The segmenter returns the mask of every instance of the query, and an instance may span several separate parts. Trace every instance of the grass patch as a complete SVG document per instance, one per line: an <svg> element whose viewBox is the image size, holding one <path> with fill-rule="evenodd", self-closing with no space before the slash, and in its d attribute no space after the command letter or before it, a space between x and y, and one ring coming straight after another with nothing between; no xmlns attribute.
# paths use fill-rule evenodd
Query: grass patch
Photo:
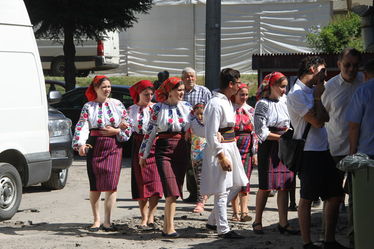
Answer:
<svg viewBox="0 0 374 249"><path fill-rule="evenodd" d="M157 80L157 77L149 76L117 76L113 77L109 77L113 85L128 85L130 86L141 80L149 80L153 82L153 81ZM243 74L245 75L241 75L241 81L245 83L248 83L250 87L250 93L249 91L250 96L251 96L255 95L257 88L257 74ZM88 86L91 82L93 78L91 77L76 77L77 86ZM202 85L206 84L205 83L205 77L203 76L198 76L197 79L197 84ZM55 77L47 76L44 78L51 80L65 81L63 77ZM60 90L62 89L58 88L56 89L62 91Z"/></svg>

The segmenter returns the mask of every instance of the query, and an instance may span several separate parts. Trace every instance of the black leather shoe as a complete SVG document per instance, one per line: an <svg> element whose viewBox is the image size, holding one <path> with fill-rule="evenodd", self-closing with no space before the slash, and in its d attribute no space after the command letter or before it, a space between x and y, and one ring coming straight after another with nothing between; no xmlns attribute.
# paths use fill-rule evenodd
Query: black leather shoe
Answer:
<svg viewBox="0 0 374 249"><path fill-rule="evenodd" d="M262 223L255 223L255 221L252 225L253 231L255 234L264 234L264 232L262 228L258 229L255 228L259 226L263 227L262 226Z"/></svg>
<svg viewBox="0 0 374 249"><path fill-rule="evenodd" d="M180 235L176 232L168 234L163 232L162 231L162 236L168 238L178 238Z"/></svg>
<svg viewBox="0 0 374 249"><path fill-rule="evenodd" d="M291 235L296 235L300 234L300 231L298 230L293 230L289 228L289 224L287 223L284 227L279 224L278 225L277 227L280 233L282 234L287 233Z"/></svg>
<svg viewBox="0 0 374 249"><path fill-rule="evenodd" d="M90 232L98 232L100 229L100 227L87 227L86 229Z"/></svg>
<svg viewBox="0 0 374 249"><path fill-rule="evenodd" d="M297 207L296 204L292 204L288 207L288 211L297 211Z"/></svg>
<svg viewBox="0 0 374 249"><path fill-rule="evenodd" d="M333 242L324 242L324 249L349 249L349 248L342 245L336 241L331 241Z"/></svg>
<svg viewBox="0 0 374 249"><path fill-rule="evenodd" d="M240 235L234 231L230 231L224 234L219 234L218 237L225 239L244 239L245 237L241 235Z"/></svg>
<svg viewBox="0 0 374 249"><path fill-rule="evenodd" d="M215 230L217 230L217 226L215 225L206 224L206 229L211 230L217 231Z"/></svg>
<svg viewBox="0 0 374 249"><path fill-rule="evenodd" d="M197 203L197 197L191 196L187 197L189 198L183 199L183 202L188 203Z"/></svg>
<svg viewBox="0 0 374 249"><path fill-rule="evenodd" d="M315 245L311 242L303 245L303 249L322 249L322 247Z"/></svg>
<svg viewBox="0 0 374 249"><path fill-rule="evenodd" d="M101 225L100 229L106 232L111 232L118 231L117 227L113 226L115 225L113 223L110 227L106 227L103 225Z"/></svg>

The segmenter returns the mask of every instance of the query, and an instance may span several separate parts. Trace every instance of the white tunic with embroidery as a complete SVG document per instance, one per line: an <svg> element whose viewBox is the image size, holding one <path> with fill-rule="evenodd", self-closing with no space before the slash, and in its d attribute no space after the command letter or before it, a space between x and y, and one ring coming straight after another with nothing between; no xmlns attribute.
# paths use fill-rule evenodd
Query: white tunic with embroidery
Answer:
<svg viewBox="0 0 374 249"><path fill-rule="evenodd" d="M204 153L203 165L201 179L201 193L210 195L225 192L232 186L246 186L248 182L248 179L244 171L240 154L235 141L227 143L220 143L217 138L217 133L220 128L234 127L235 123L235 114L233 106L230 100L223 94L215 91L213 97L207 104L204 111L205 135L207 142ZM223 171L223 170L218 160L217 155L221 152L232 162L232 172Z"/></svg>
<svg viewBox="0 0 374 249"><path fill-rule="evenodd" d="M145 107L140 106L136 104L132 105L128 108L128 114L131 121L132 131L137 133L140 134L145 134L148 128L148 126L151 116L151 107L153 103L149 106Z"/></svg>
<svg viewBox="0 0 374 249"><path fill-rule="evenodd" d="M270 133L269 127L278 128L283 131L274 132L278 134L283 134L290 126L290 118L287 107L287 99L284 94L278 101L267 99L261 99L256 103L254 119L255 131L260 143L264 142L267 138Z"/></svg>
<svg viewBox="0 0 374 249"><path fill-rule="evenodd" d="M102 103L97 102L93 101L88 102L83 106L80 117L75 129L75 132L72 143L74 149L77 150L80 146L84 145L89 137L90 129L98 129L103 128L106 126L119 127L119 124L122 122L130 123L126 110L123 104L118 99L109 98L106 102ZM131 134L131 130L129 126L127 129L121 131L116 137L118 141L123 142L128 140Z"/></svg>
<svg viewBox="0 0 374 249"><path fill-rule="evenodd" d="M141 145L139 153L139 157L146 158L149 156L150 150L154 140L157 134L161 132L186 132L190 125L192 106L187 102L183 101L179 101L177 105L169 105L165 103L160 102L156 104L152 107L153 112L152 113L148 128Z"/></svg>

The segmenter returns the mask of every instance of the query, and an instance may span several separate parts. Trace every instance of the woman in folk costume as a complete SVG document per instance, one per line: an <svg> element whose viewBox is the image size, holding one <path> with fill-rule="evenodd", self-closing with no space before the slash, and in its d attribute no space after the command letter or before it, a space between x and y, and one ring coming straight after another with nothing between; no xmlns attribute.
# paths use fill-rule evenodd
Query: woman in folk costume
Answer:
<svg viewBox="0 0 374 249"><path fill-rule="evenodd" d="M254 121L255 125L255 131L259 141L258 148L258 163L259 189L256 196L256 215L254 223L252 224L253 230L256 234L263 234L262 219L262 215L265 208L268 196L271 190L277 190L278 193L277 198L278 212L279 218L278 229L280 233L297 234L300 232L290 228L287 217L288 211L288 191L293 188L294 173L287 168L280 160L278 156L278 142L280 138L290 127L290 120L286 103L287 100L285 95L288 82L286 77L282 73L275 72L266 75L259 88L256 96L258 100L255 107Z"/></svg>
<svg viewBox="0 0 374 249"><path fill-rule="evenodd" d="M243 166L249 181L252 173L252 166L257 164L257 137L254 131L254 108L247 104L249 93L248 85L244 83L239 86L238 92L230 98L234 102L235 118L235 124L234 129L238 148L241 155ZM231 220L245 222L249 221L253 218L248 213L248 207L250 188L250 183L246 184L232 201L233 216Z"/></svg>
<svg viewBox="0 0 374 249"><path fill-rule="evenodd" d="M159 102L152 107L153 111L147 132L144 137L139 153L140 161L139 163L141 167L146 167L146 160L149 156L152 145L157 136L155 152L156 163L163 187L163 191L166 199L165 208L162 236L172 238L179 236L174 227L174 218L176 207L176 199L182 196L182 188L186 169L190 162L189 149L183 135L188 130L191 117L192 106L187 102L183 101L184 91L185 87L180 78L172 77L163 82L156 92L156 100Z"/></svg>
<svg viewBox="0 0 374 249"><path fill-rule="evenodd" d="M232 103L230 99L238 90L241 83L239 71L229 68L221 70L220 77L220 87L219 91L215 92L212 99L207 104L204 112L205 126L205 135L207 143L204 154L201 182L201 194L214 195L214 207L208 219L207 228L217 230L218 236L223 238L232 239L239 239L244 237L234 231L230 231L227 219L227 202L232 200L240 190L242 186L247 186L248 180L243 168L240 154L236 144L234 128L235 124L235 114ZM223 140L218 139L218 131L223 136Z"/></svg>
<svg viewBox="0 0 374 249"><path fill-rule="evenodd" d="M99 231L100 223L99 203L101 192L106 192L105 203L104 201L105 211L104 222L101 228L105 231L111 231L115 229L111 224L111 212L116 200L117 185L119 180L122 158L122 142L127 141L132 132L128 126L129 121L125 107L120 101L109 97L111 92L111 83L107 76L96 76L86 91L86 96L89 102L84 105L81 112L80 118L76 126L72 144L74 149L79 152L79 156L87 156L87 171L89 179L90 189L90 201L94 218L93 225L87 229L93 232ZM124 129L118 128L120 123L124 123Z"/></svg>
<svg viewBox="0 0 374 249"><path fill-rule="evenodd" d="M151 102L153 97L154 89L152 82L148 80L142 80L130 87L130 94L135 104L129 107L128 112L131 122L133 140L132 149L131 187L133 200L138 200L138 202L142 218L140 225L138 227L142 229L148 227L153 228L155 227L154 218L154 214L157 208L158 200L162 197L163 193L162 184L158 172L156 162L154 155L154 143L151 148L149 157L146 160L146 166L142 169L139 164L139 150L150 121L151 115L151 107L155 104Z"/></svg>

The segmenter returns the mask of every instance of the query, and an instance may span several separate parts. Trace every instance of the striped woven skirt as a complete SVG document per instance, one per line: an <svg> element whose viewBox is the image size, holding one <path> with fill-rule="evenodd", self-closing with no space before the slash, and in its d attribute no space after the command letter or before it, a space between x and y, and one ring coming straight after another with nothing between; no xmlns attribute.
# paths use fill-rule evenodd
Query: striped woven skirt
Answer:
<svg viewBox="0 0 374 249"><path fill-rule="evenodd" d="M90 191L116 191L119 180L120 173L122 160L122 144L116 140L116 136L90 136L87 143L92 145L94 147L88 151L87 156L87 171L89 179Z"/></svg>
<svg viewBox="0 0 374 249"><path fill-rule="evenodd" d="M259 189L264 190L289 190L294 188L294 173L287 168L280 160L278 156L278 141L266 140L258 145L258 161Z"/></svg>
<svg viewBox="0 0 374 249"><path fill-rule="evenodd" d="M163 186L163 190L165 197L183 197L183 193L182 188L187 167L190 163L190 156L186 141L185 140L183 135L174 135L161 134L156 141L155 156L158 170L161 180Z"/></svg>
<svg viewBox="0 0 374 249"><path fill-rule="evenodd" d="M252 171L252 156L253 138L251 134L249 133L236 133L236 136L237 146L239 150L241 157L244 169L245 172L248 178L248 182L250 179ZM247 186L243 187L241 191L242 192L249 193L250 191L250 183L248 183Z"/></svg>
<svg viewBox="0 0 374 249"><path fill-rule="evenodd" d="M155 196L162 197L163 195L163 189L161 181L159 175L154 154L155 146L152 145L149 157L146 160L146 167L142 169L139 164L139 151L144 135L134 133L133 136L132 159L131 178L131 184L132 198L136 200L143 199Z"/></svg>

